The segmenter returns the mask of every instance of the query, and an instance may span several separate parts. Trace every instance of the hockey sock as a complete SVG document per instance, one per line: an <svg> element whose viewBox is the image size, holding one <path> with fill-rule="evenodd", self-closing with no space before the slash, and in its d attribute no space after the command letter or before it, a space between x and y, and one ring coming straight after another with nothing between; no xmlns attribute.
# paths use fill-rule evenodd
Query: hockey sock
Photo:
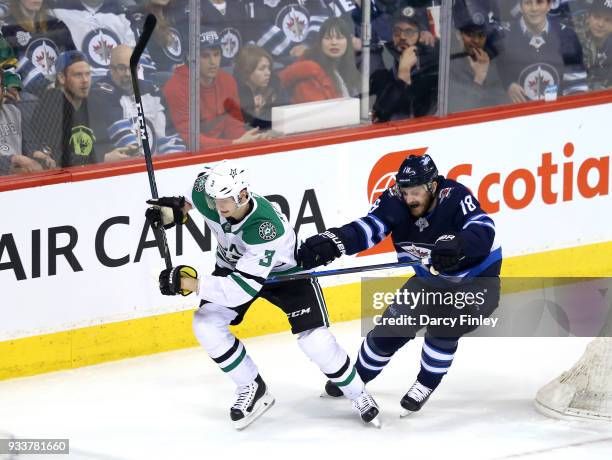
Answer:
<svg viewBox="0 0 612 460"><path fill-rule="evenodd" d="M235 382L237 386L244 386L249 384L258 376L258 371L250 356L246 353L246 349L242 343L236 337L231 347L224 353L218 356L209 355L219 366L223 372L227 373L231 379Z"/></svg>
<svg viewBox="0 0 612 460"><path fill-rule="evenodd" d="M454 354L458 346L458 338L438 338L430 336L426 334L422 349L421 366L417 379L420 383L433 390L439 385L443 377L448 371L453 362Z"/></svg>
<svg viewBox="0 0 612 460"><path fill-rule="evenodd" d="M250 384L258 374L257 368L248 354L244 346L228 329L228 324L236 315L228 309L216 308L213 304L209 304L207 309L200 309L194 314L193 327L196 338L209 355L230 378L234 381L237 386L244 386Z"/></svg>
<svg viewBox="0 0 612 460"><path fill-rule="evenodd" d="M407 343L412 338L406 337L376 337L370 332L363 341L361 346L355 366L364 383L371 381L379 374L391 359L394 353Z"/></svg>
<svg viewBox="0 0 612 460"><path fill-rule="evenodd" d="M325 327L319 327L298 334L298 344L303 351L320 369L328 378L340 388L347 398L354 399L360 395L363 391L364 385L355 368L351 365L350 360L346 352L340 347L332 333Z"/></svg>

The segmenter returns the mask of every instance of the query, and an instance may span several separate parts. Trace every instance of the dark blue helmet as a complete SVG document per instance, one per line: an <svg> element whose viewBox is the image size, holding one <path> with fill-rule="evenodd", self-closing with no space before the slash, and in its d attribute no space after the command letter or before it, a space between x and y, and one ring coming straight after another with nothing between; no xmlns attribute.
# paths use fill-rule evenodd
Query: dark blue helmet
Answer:
<svg viewBox="0 0 612 460"><path fill-rule="evenodd" d="M403 161L396 175L396 184L402 188L411 187L421 185L429 185L433 181L437 179L439 175L437 168L433 160L427 153L421 156L410 155Z"/></svg>

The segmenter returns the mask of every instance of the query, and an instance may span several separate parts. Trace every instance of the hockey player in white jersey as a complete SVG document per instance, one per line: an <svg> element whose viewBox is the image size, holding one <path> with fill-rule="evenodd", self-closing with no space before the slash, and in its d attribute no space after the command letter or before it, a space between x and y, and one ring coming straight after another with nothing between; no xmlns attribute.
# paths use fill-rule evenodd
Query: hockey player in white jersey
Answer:
<svg viewBox="0 0 612 460"><path fill-rule="evenodd" d="M167 228L186 222L188 212L194 208L203 215L206 223L217 238L216 266L212 275L198 275L194 268L183 265L163 270L159 278L161 292L165 295L187 295L195 292L200 299L200 308L194 313L193 328L197 339L209 355L237 385L237 398L230 410L230 416L237 429L243 429L270 408L275 400L241 341L230 332L227 326L239 324L255 299L262 297L283 310L302 350L350 400L364 422L380 426L377 417L379 410L374 400L367 392L347 354L338 344L328 328L329 321L323 294L316 279L280 282L265 285L267 277L300 271L295 259L296 235L286 218L271 202L249 190L245 170L238 164L228 161L224 161L198 175L193 187L185 197L165 197L147 202L152 205L146 212L147 219L155 229L161 225Z"/></svg>

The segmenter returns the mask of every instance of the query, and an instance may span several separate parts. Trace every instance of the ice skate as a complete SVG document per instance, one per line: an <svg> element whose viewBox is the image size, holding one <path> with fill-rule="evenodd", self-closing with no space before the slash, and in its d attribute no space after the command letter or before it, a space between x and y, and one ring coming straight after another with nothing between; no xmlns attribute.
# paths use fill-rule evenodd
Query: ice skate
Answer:
<svg viewBox="0 0 612 460"><path fill-rule="evenodd" d="M330 380L328 380L325 385L324 391L322 392L320 396L324 398L339 398L343 396L345 396L344 395L341 389Z"/></svg>
<svg viewBox="0 0 612 460"><path fill-rule="evenodd" d="M371 424L377 428L381 428L381 423L378 418L379 410L378 405L370 394L365 390L356 398L352 402L353 408L358 411L363 422L367 424Z"/></svg>
<svg viewBox="0 0 612 460"><path fill-rule="evenodd" d="M275 400L273 396L267 392L267 387L262 378L258 375L254 381L250 384L237 389L238 398L230 410L230 417L233 422L236 429L241 430L245 428L258 418L274 404Z"/></svg>
<svg viewBox="0 0 612 460"><path fill-rule="evenodd" d="M429 398L433 391L434 390L423 385L417 380L403 397L400 403L403 408L405 409L399 417L405 417L419 411Z"/></svg>

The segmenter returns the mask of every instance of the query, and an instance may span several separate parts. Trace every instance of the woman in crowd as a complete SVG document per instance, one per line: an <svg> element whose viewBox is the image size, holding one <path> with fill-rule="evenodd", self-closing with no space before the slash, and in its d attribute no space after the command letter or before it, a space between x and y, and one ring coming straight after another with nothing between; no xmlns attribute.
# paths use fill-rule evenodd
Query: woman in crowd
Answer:
<svg viewBox="0 0 612 460"><path fill-rule="evenodd" d="M279 73L281 84L291 93L291 103L299 103L324 100L343 97L353 97L359 95L360 76L356 68L351 29L341 18L330 18L323 23L320 29L319 37L312 49L307 51L304 59L290 65Z"/></svg>
<svg viewBox="0 0 612 460"><path fill-rule="evenodd" d="M236 59L234 74L237 80L242 114L246 124L253 128L257 127L262 130L271 129L271 113L272 107L288 104L288 97L286 93L281 87L277 77L273 71L273 59L267 51L257 45L246 45L239 53Z"/></svg>
<svg viewBox="0 0 612 460"><path fill-rule="evenodd" d="M182 46L183 40L183 34L187 35L188 31L180 29L177 25L176 17L181 10L181 2L177 0L147 0L136 6L128 12L127 16L131 23L134 34L137 39L141 33L145 18L150 13L156 16L157 24L147 48L151 61L145 59L142 64L144 70L147 77L152 79L155 83L162 85L172 74L176 66L184 64L187 50Z"/></svg>
<svg viewBox="0 0 612 460"><path fill-rule="evenodd" d="M63 22L50 16L45 5L45 0L9 0L10 15L4 19L1 32L15 52L18 63L16 70L21 77L23 89L36 95L40 95L55 78L55 62L60 53L75 48L70 32Z"/></svg>

